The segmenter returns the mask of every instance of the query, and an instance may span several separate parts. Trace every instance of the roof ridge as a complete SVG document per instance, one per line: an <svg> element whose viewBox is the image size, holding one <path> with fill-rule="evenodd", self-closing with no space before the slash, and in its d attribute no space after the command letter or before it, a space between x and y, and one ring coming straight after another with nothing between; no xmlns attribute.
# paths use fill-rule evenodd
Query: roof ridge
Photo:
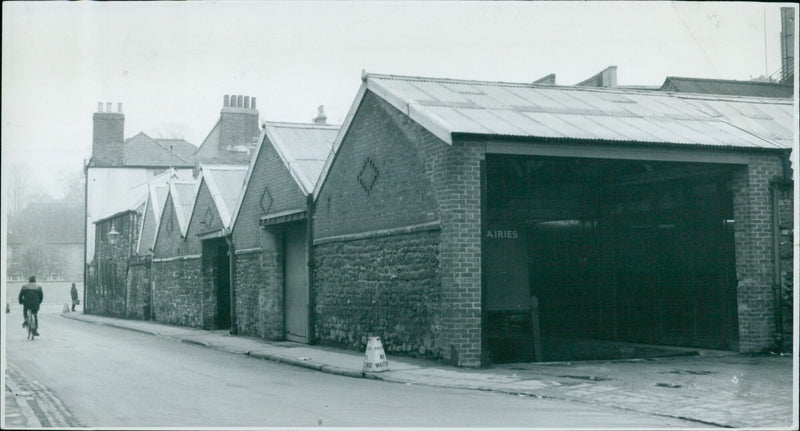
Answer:
<svg viewBox="0 0 800 431"><path fill-rule="evenodd" d="M697 81L716 82L733 83L742 84L765 85L779 85L789 87L793 84L786 84L778 82L770 82L747 80L733 80L717 78L707 78L687 77L671 76L667 76L666 80L673 79L688 80Z"/></svg>
<svg viewBox="0 0 800 431"><path fill-rule="evenodd" d="M162 143L155 139L151 138L157 145L161 146L164 150L169 151L169 152L177 157L187 163L191 163L191 161L187 160L177 153L171 150L162 144Z"/></svg>
<svg viewBox="0 0 800 431"><path fill-rule="evenodd" d="M304 123L291 122L274 121L263 121L261 125L268 125L278 127L306 128L328 128L330 129L337 128L337 129L341 127L341 125L333 124Z"/></svg>
<svg viewBox="0 0 800 431"><path fill-rule="evenodd" d="M465 83L487 85L494 85L529 88L548 89L553 89L567 91L590 92L598 93L621 94L643 94L661 97L675 97L676 94L687 95L691 93L683 93L645 89L606 87L588 87L569 85L557 85L524 83L518 83L503 81L488 81L445 78L434 78L414 76L390 75L368 73L364 75L364 79L373 78L394 80L417 81L424 81L445 83L449 82L454 83ZM758 100L764 103L773 103L776 101L791 104L793 100L782 98L773 98L758 96L722 95L712 95L718 97L714 100L730 100L731 97L735 100L747 100L749 101ZM707 97L711 95L702 95Z"/></svg>

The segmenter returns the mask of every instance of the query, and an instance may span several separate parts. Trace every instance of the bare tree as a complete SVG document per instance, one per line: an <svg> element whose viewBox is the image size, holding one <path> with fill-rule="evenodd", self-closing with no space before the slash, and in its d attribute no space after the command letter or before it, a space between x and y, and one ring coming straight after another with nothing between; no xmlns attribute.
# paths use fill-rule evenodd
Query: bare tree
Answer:
<svg viewBox="0 0 800 431"><path fill-rule="evenodd" d="M44 193L30 182L30 178L24 166L20 165L11 165L10 172L7 177L6 188L6 199L3 204L7 206L7 211L8 217L12 217L22 211L30 203L36 201L51 201L51 197Z"/></svg>
<svg viewBox="0 0 800 431"><path fill-rule="evenodd" d="M74 171L63 171L60 173L61 191L61 198L64 202L77 203L83 204L85 200L85 177L82 170L76 170Z"/></svg>
<svg viewBox="0 0 800 431"><path fill-rule="evenodd" d="M187 129L186 125L179 123L166 122L157 124L151 131L154 138L163 139L184 139Z"/></svg>

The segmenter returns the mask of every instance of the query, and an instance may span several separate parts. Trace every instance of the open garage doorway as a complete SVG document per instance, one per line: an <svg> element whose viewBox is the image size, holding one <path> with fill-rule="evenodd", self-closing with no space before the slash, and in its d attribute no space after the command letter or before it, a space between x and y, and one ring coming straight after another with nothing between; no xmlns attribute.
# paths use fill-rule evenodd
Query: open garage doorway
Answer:
<svg viewBox="0 0 800 431"><path fill-rule="evenodd" d="M228 254L229 249L225 238L217 238L203 241L203 261L202 259L204 277L210 285L212 297L213 310L215 310L213 317L213 327L216 329L227 329L231 328L231 302L230 279L230 262Z"/></svg>
<svg viewBox="0 0 800 431"><path fill-rule="evenodd" d="M541 348L537 359L547 361L623 358L657 352L659 346L678 346L737 350L738 338L731 172L735 165L498 155L486 155L486 181L483 252L485 272L485 314L486 348L493 363L534 360L532 302L537 304Z"/></svg>

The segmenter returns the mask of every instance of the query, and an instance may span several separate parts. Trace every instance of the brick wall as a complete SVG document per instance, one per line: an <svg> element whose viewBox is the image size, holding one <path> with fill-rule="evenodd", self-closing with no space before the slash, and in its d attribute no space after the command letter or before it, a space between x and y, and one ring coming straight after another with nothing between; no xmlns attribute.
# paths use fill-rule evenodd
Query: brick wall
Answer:
<svg viewBox="0 0 800 431"><path fill-rule="evenodd" d="M257 251L236 255L235 268L235 286L236 318L239 334L245 335L256 336L271 340L283 339L284 335L283 302L283 271L278 253L274 251Z"/></svg>
<svg viewBox="0 0 800 431"><path fill-rule="evenodd" d="M119 317L127 317L128 288L127 284L129 259L133 256L138 236L139 225L138 221L140 215L136 212L127 212L111 219L96 224L94 267L93 275L87 286L87 301L88 305L85 309L85 313ZM120 234L116 243L112 245L107 239L107 233L113 226Z"/></svg>
<svg viewBox="0 0 800 431"><path fill-rule="evenodd" d="M151 303L150 292L150 256L144 256L142 257L134 257L130 259L127 276L127 285L128 295L126 307L126 314L128 318L143 320L149 320Z"/></svg>
<svg viewBox="0 0 800 431"><path fill-rule="evenodd" d="M775 293L773 287L773 278L772 200L769 183L772 178L782 173L782 166L779 157L772 155L751 155L748 166L736 169L732 176L732 184L734 205L737 285L740 351L746 352L763 350L776 346Z"/></svg>
<svg viewBox="0 0 800 431"><path fill-rule="evenodd" d="M269 141L265 140L262 144L243 197L241 206L232 233L234 243L237 249L243 250L260 246L258 235L253 234L260 231L259 220L264 215L288 210L305 209L306 205L306 198L281 160L277 152Z"/></svg>
<svg viewBox="0 0 800 431"><path fill-rule="evenodd" d="M441 299L439 273L439 231L435 230L346 241L327 242L314 247L314 275L316 296L315 315L315 331L319 343L363 350L369 335L379 335L387 352L442 358L444 349L440 337L442 329L440 319Z"/></svg>
<svg viewBox="0 0 800 431"><path fill-rule="evenodd" d="M208 287L203 283L201 258L182 259L163 261L154 260L152 264L153 290L153 302L154 320L159 322L185 326L211 329L208 322L213 320L213 313L211 318L207 317L214 310L207 310Z"/></svg>
<svg viewBox="0 0 800 431"><path fill-rule="evenodd" d="M425 154L420 152L416 142L418 130L385 102L368 92L361 104L344 141L339 148L334 167L330 170L317 200L315 209L314 236L318 238L425 223L438 219L436 202Z"/></svg>
<svg viewBox="0 0 800 431"><path fill-rule="evenodd" d="M481 362L481 328L480 163L484 156L482 142L457 142L452 145L446 144L374 94L367 91L315 204L314 225L314 240L332 236L426 223L439 220L441 225L438 272L440 279L440 326L436 343L442 358L451 363L463 366L479 366ZM368 158L379 173L373 184L372 176L359 173L372 171ZM318 276L324 275L315 269L315 289L319 289ZM317 320L325 317L317 314Z"/></svg>
<svg viewBox="0 0 800 431"><path fill-rule="evenodd" d="M183 238L173 203L172 195L168 193L162 213L153 253L155 258L160 258L182 256L186 254L187 246L185 239Z"/></svg>
<svg viewBox="0 0 800 431"><path fill-rule="evenodd" d="M442 238L441 251L442 277L443 331L450 336L447 342L451 349L446 357L450 363L465 366L480 366L482 357L481 346L481 289L482 285L481 262L481 205L480 162L485 157L481 143L455 142L442 156L439 170L441 190L439 202L442 216Z"/></svg>
<svg viewBox="0 0 800 431"><path fill-rule="evenodd" d="M236 309L236 323L240 334L260 337L271 340L284 339L282 245L280 241L280 230L261 230L259 223L263 215L289 210L302 210L306 208L306 198L270 142L265 139L260 147L233 230L232 236L236 251L235 255L234 282Z"/></svg>
<svg viewBox="0 0 800 431"><path fill-rule="evenodd" d="M216 205L205 181L202 181L196 198L195 205L190 218L185 241L184 253L189 255L202 253L202 246L201 241L197 235L207 232L222 229L223 225Z"/></svg>

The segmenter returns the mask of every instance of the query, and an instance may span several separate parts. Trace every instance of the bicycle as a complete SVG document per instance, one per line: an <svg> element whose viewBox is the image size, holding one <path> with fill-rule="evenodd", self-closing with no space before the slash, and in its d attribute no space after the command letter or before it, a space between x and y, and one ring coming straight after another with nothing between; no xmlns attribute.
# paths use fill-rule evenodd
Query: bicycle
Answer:
<svg viewBox="0 0 800 431"><path fill-rule="evenodd" d="M29 340L33 340L36 334L37 330L37 320L34 313L30 310L25 320L28 331L27 337Z"/></svg>

